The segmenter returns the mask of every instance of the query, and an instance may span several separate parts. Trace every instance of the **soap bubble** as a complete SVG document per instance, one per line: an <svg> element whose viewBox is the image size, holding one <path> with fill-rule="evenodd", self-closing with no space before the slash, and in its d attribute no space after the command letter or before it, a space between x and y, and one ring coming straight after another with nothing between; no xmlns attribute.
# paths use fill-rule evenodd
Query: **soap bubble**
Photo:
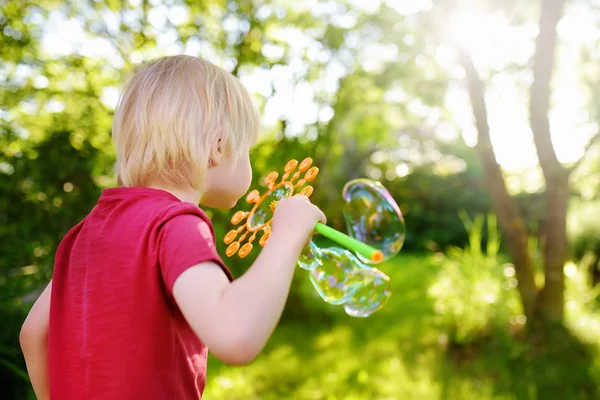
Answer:
<svg viewBox="0 0 600 400"><path fill-rule="evenodd" d="M382 272L375 268L367 268L360 271L363 276L363 284L346 302L344 306L345 312L352 317L360 317L365 318L382 308L387 302L391 295L391 287L389 277Z"/></svg>
<svg viewBox="0 0 600 400"><path fill-rule="evenodd" d="M336 305L342 304L349 300L354 294L358 290L369 281L368 277L360 273L360 263L353 254L344 249L334 247L330 248L320 249L320 256L321 265L317 266L310 271L310 280L317 292L325 302Z"/></svg>
<svg viewBox="0 0 600 400"><path fill-rule="evenodd" d="M298 266L306 270L312 270L321 265L322 265L321 258L321 251L312 240L309 245L304 248L298 260Z"/></svg>
<svg viewBox="0 0 600 400"><path fill-rule="evenodd" d="M248 222L248 227L251 229L259 229L265 225L273 216L273 211L272 207L274 203L282 199L290 196L293 191L293 187L290 183L285 183L272 191L261 201L255 205L251 217Z"/></svg>
<svg viewBox="0 0 600 400"><path fill-rule="evenodd" d="M343 193L344 203L343 212L349 235L362 242L382 251L384 255L382 262L394 257L400 250L404 242L405 236L405 226L402 214L397 204L385 187L378 182L367 179L357 179L349 182L344 186ZM373 261L357 253L358 258L363 262L371 264Z"/></svg>

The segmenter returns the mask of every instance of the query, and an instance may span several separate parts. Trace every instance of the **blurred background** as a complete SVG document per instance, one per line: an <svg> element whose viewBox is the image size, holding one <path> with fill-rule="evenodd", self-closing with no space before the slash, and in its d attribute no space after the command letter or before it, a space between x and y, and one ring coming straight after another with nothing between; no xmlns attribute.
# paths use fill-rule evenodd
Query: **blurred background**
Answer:
<svg viewBox="0 0 600 400"><path fill-rule="evenodd" d="M354 319L317 298L305 271L299 270L281 323L263 354L250 366L232 368L210 360L206 399L600 399L600 317L598 295L600 291L600 143L598 139L600 71L600 2L595 0L350 0L328 1L304 0L122 0L56 1L0 0L0 399L33 399L18 342L19 328L41 289L51 278L54 253L63 235L92 209L102 189L115 185L112 173L111 117L125 78L140 64L162 55L189 54L209 60L236 75L254 95L263 115L261 139L253 151L254 189L272 169L280 171L289 159L311 156L320 168L312 200L324 210L331 226L346 231L341 211L343 184L352 178L367 177L383 182L400 206L406 221L407 237L400 255L380 268L392 278L393 295L385 308L366 319ZM233 212L211 211L221 249ZM257 251L248 258L227 260L235 274L243 274Z"/></svg>

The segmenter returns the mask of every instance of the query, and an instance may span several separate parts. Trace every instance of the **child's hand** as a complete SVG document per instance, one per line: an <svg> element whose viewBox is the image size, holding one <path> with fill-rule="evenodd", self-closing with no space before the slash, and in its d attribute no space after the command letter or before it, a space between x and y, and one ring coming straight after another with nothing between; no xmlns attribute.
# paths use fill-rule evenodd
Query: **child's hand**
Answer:
<svg viewBox="0 0 600 400"><path fill-rule="evenodd" d="M326 217L320 209L311 203L307 197L303 196L293 196L279 201L275 209L272 224L272 228L273 234L289 237L300 240L304 243L309 240L315 229L317 222L326 223Z"/></svg>

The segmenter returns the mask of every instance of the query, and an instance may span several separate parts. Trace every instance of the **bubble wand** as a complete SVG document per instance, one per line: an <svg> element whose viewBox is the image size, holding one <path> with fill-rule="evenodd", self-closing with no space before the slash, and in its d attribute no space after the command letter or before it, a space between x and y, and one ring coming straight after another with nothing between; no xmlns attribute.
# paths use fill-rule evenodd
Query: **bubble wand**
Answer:
<svg viewBox="0 0 600 400"><path fill-rule="evenodd" d="M281 182L276 183L278 172L271 172L266 179L268 190L264 195L260 196L257 190L250 192L246 198L247 202L255 205L250 212L237 211L231 221L235 226L245 219L247 221L237 229L231 230L225 237L224 243L229 245L226 251L227 256L231 258L237 251L240 258L245 258L253 249L252 243L255 239L257 232L261 230L265 232L258 243L263 247L270 236L272 218L266 219L268 214L265 209L266 204L272 213L275 208L279 199L294 195L294 190L313 180L317 175L319 171L318 167L311 167L313 159L307 157L298 165L297 160L290 160L285 167ZM349 250L359 253L364 257L376 263L382 262L384 256L382 252L341 232L321 223L317 223L315 230L322 235ZM313 186L306 186L297 194L309 197L313 191ZM245 240L249 232L253 232L247 243L240 247L241 243ZM233 241L243 230L247 230L237 241ZM306 172L303 178L294 183L304 171ZM294 171L298 167L295 174L290 178L290 174Z"/></svg>
<svg viewBox="0 0 600 400"><path fill-rule="evenodd" d="M316 231L343 247L320 248L312 241L303 251L298 261L298 266L307 271L315 290L324 301L333 305L343 305L346 314L355 317L367 317L383 307L391 295L390 278L382 272L368 264L378 264L395 256L401 249L404 239L404 222L399 208L387 190L378 182L366 179L357 179L347 183L342 191L344 202L343 212L350 236L321 223L315 226ZM247 203L254 205L250 211L237 211L231 219L232 224L240 226L228 232L223 241L227 244L226 254L229 258L237 253L240 258L246 257L252 250L252 244L259 232L263 233L258 243L263 247L270 236L273 212L279 200L295 195L311 196L314 187L305 184L315 179L320 169L312 166L312 158L306 158L300 163L293 159L286 164L280 183L276 182L279 176L278 172L271 172L266 178L267 191L262 195L256 190L251 191L246 198Z"/></svg>
<svg viewBox="0 0 600 400"><path fill-rule="evenodd" d="M318 223L316 227L317 232L348 249L356 252L376 263L383 261L384 256L382 251L374 248L326 225Z"/></svg>

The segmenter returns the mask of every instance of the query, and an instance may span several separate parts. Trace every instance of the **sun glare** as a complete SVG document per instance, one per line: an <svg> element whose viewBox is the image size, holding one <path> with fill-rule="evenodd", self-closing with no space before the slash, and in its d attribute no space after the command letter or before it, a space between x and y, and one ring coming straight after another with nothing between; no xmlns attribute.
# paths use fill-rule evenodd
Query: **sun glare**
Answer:
<svg viewBox="0 0 600 400"><path fill-rule="evenodd" d="M459 44L469 50L479 74L486 83L486 100L491 134L498 161L506 170L519 170L537 166L537 157L528 121L528 89L532 79L531 73L526 69L522 72L508 71L512 65L527 65L534 52L535 38L538 30L536 18L521 25L509 25L500 14L487 13L474 7L467 9L458 9L447 18L446 34L449 43ZM559 159L564 162L572 162L580 158L587 141L598 128L586 111L590 102L590 90L581 79L581 48L594 48L596 41L600 39L600 30L588 5L581 3L568 7L558 27L560 43L553 83L554 92L550 116L553 138ZM297 53L289 64L277 66L268 71L256 70L241 77L251 90L265 97L272 95L270 87L276 87L276 94L266 104L264 123L269 126L273 125L283 116L290 121L289 128L297 133L305 132L305 125L330 118L328 109L320 110L314 103L315 93L323 88L330 94L338 89L338 79L346 73L342 63L332 59L324 72L323 79L316 82L294 82L294 75L307 67L301 61L301 55L304 51L317 61L331 56L320 49L304 33L284 31L288 42L293 42ZM124 62L105 39L90 39L85 35L80 21L52 11L42 42L43 49L50 55L68 54L76 50L89 57L104 57L118 69ZM462 84L450 86L446 103L467 143L471 145L477 142L469 101ZM202 54L211 61L220 63L209 43L189 39L183 51L188 54ZM388 0L402 15L428 9L433 3L429 0L416 0L404 5ZM378 47L367 47L363 59L369 60L376 71L382 62L394 62L389 58L376 59L372 54L383 54L393 58L399 55ZM112 87L102 95L102 101L109 106L114 106L116 96ZM441 57L443 67L456 68L451 57ZM135 52L131 55L131 61L138 62L150 56ZM600 51L592 51L590 65L600 62ZM180 11L168 17L180 21L188 17ZM283 49L268 48L264 51L278 52ZM167 17L156 15L158 24ZM171 53L164 47L153 51Z"/></svg>
<svg viewBox="0 0 600 400"><path fill-rule="evenodd" d="M528 120L529 86L533 77L530 72L508 72L507 67L511 65L526 65L535 51L534 45L538 29L534 19L530 24L511 26L501 16L483 13L476 10L458 10L450 16L447 33L450 41L468 50L481 77L486 83L486 102L491 135L498 162L507 170L520 170L535 167L538 161ZM599 34L598 28L593 25L588 13L586 18L578 8L570 8L559 25L559 36L562 44L558 49L557 63L554 73L552 109L550 113L552 136L559 159L564 162L572 162L581 157L583 147L597 126L585 118L589 92L579 77L580 62L579 53L581 46L589 45ZM475 143L477 138L470 115L460 121L466 143ZM457 110L465 105L466 101L461 104L450 104L449 108Z"/></svg>
<svg viewBox="0 0 600 400"><path fill-rule="evenodd" d="M491 76L491 70L500 71L508 64L531 55L531 49L527 49L522 40L519 40L508 24L501 17L473 10L458 10L449 17L448 32L449 40L455 45L461 46L469 52L481 78L486 82L486 101L490 131L498 162L507 170L533 167L538 163L527 121L526 93L519 90L512 77L501 74ZM473 129L473 122L469 99L464 96L453 95L448 97L453 102L447 105L454 110L453 115L458 116L465 140L473 146L476 142L477 131ZM464 92L464 87L458 87L453 90Z"/></svg>
<svg viewBox="0 0 600 400"><path fill-rule="evenodd" d="M489 23L491 18L489 15L475 11L459 10L451 15L449 25L449 35L451 40L467 48L471 53L481 55L482 50L487 55L491 55L491 50L485 45L494 32L490 28L493 26Z"/></svg>

